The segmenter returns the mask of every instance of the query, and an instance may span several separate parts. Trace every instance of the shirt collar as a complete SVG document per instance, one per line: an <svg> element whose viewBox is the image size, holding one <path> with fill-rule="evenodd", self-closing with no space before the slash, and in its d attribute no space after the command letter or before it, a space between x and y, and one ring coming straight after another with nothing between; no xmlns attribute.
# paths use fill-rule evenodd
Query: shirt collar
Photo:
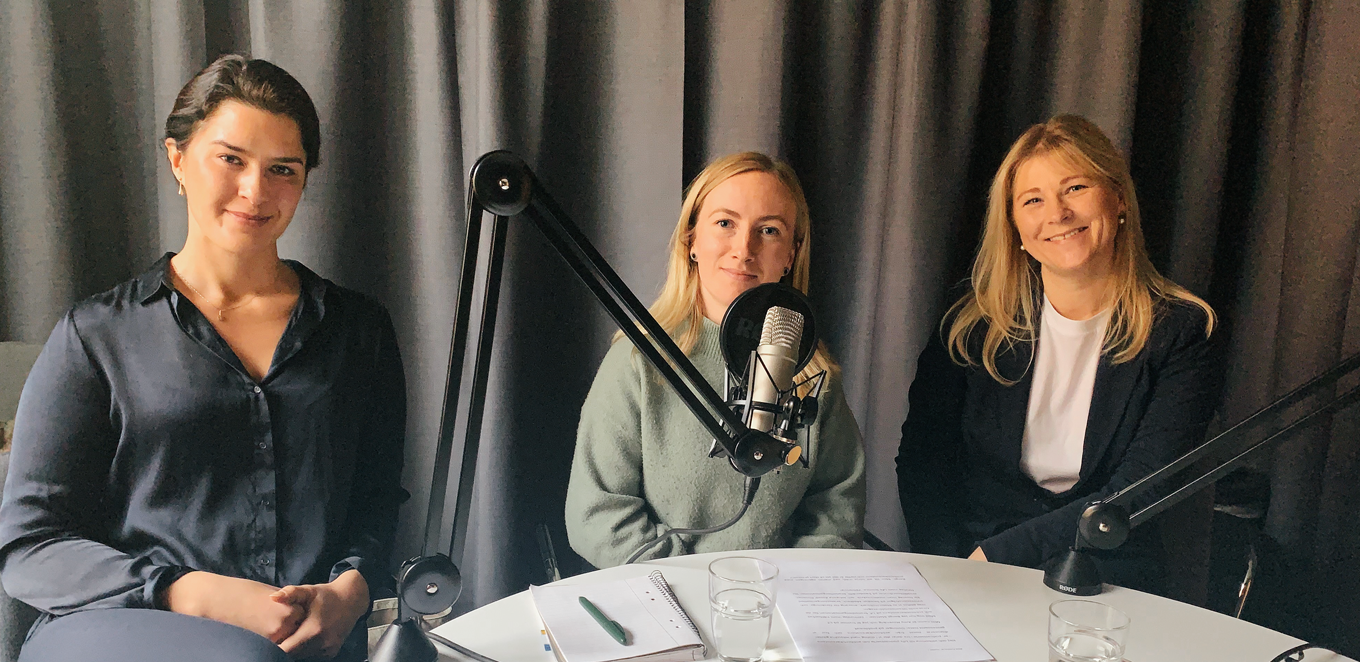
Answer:
<svg viewBox="0 0 1360 662"><path fill-rule="evenodd" d="M146 304L173 291L169 276L169 261L176 253L167 252L145 272L133 279L134 297L140 304ZM300 284L300 296L303 301L303 312L315 311L315 316L320 319L324 314L324 300L328 282L297 261L291 260L283 260L298 275Z"/></svg>
<svg viewBox="0 0 1360 662"><path fill-rule="evenodd" d="M304 313L310 313L314 311L315 318L318 320L324 317L325 307L325 297L329 281L321 277L299 262L292 260L282 260L299 276L300 290L300 296L303 302Z"/></svg>
<svg viewBox="0 0 1360 662"><path fill-rule="evenodd" d="M135 300L142 304L146 304L163 294L167 294L174 289L169 285L168 271L170 258L174 256L174 252L167 252L147 270L133 279L133 292Z"/></svg>

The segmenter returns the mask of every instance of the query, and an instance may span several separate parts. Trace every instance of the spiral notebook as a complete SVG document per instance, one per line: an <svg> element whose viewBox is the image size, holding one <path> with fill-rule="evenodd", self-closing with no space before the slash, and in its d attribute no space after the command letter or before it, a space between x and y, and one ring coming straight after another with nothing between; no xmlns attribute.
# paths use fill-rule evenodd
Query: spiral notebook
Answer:
<svg viewBox="0 0 1360 662"><path fill-rule="evenodd" d="M530 588L530 594L542 619L556 656L564 662L663 662L704 660L707 653L698 629L683 609L660 571L653 571L649 576L587 584L535 586ZM606 617L619 623L627 634L626 645L618 644L578 603L583 596L596 605Z"/></svg>

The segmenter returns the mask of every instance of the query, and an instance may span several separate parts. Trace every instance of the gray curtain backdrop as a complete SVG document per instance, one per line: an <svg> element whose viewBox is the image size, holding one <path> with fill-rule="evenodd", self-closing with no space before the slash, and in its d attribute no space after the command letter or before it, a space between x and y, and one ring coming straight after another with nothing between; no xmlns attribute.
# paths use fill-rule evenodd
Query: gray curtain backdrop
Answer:
<svg viewBox="0 0 1360 662"><path fill-rule="evenodd" d="M1009 144L1026 126L1060 112L1082 113L1100 124L1131 157L1154 262L1172 278L1207 297L1221 313L1231 350L1221 419L1232 423L1360 347L1360 0L1079 1L885 0L871 2L590 0L289 2L270 0L18 1L0 5L0 338L40 342L70 304L132 276L186 236L185 214L160 148L161 125L180 86L218 53L239 52L273 61L293 73L313 95L323 123L322 159L280 249L334 280L386 301L398 328L410 392L405 484L414 496L401 514L401 554L421 551L461 254L465 171L480 154L498 147L518 151L642 300L656 296L684 183L714 157L746 148L789 159L801 176L814 214L813 297L871 456L868 528L900 549L909 545L895 489L894 459L916 357L947 303L944 291L966 273L979 232L988 181ZM535 230L511 226L469 543L459 563L467 580L462 611L544 580L531 530L547 522L569 570L583 567L567 550L561 512L578 410L614 327ZM1360 415L1352 410L1308 431L1258 463L1271 479L1268 531L1298 556L1297 570L1338 613L1360 582Z"/></svg>

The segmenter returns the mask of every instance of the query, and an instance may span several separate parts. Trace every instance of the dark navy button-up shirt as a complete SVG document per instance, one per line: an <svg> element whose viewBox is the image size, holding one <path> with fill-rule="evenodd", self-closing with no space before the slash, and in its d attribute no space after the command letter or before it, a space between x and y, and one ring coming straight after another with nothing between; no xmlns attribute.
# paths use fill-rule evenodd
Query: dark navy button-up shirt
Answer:
<svg viewBox="0 0 1360 662"><path fill-rule="evenodd" d="M205 316L167 283L168 253L146 273L75 306L58 322L23 389L15 425L12 456L0 514L0 577L7 593L48 613L43 620L94 607L156 607L156 593L190 569L246 578L277 586L328 582L349 568L360 570L372 588L386 583L398 507L408 496L400 485L404 443L405 391L403 372L390 318L381 305L321 278L297 262L287 262L300 277L301 293L265 376L257 383Z"/></svg>

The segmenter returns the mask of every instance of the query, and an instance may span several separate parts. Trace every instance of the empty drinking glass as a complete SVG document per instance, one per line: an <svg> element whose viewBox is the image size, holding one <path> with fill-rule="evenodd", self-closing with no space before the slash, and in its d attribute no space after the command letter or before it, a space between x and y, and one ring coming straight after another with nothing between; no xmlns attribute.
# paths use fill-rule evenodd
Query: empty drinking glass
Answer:
<svg viewBox="0 0 1360 662"><path fill-rule="evenodd" d="M709 591L713 637L713 642L721 659L725 662L755 662L761 659L768 639L772 615L776 599L778 568L773 564L758 558L746 557L725 557L709 564Z"/></svg>
<svg viewBox="0 0 1360 662"><path fill-rule="evenodd" d="M1050 613L1048 635L1050 662L1121 662L1123 658L1130 620L1123 612L1098 602L1084 600L1066 600L1052 603L1049 609Z"/></svg>

